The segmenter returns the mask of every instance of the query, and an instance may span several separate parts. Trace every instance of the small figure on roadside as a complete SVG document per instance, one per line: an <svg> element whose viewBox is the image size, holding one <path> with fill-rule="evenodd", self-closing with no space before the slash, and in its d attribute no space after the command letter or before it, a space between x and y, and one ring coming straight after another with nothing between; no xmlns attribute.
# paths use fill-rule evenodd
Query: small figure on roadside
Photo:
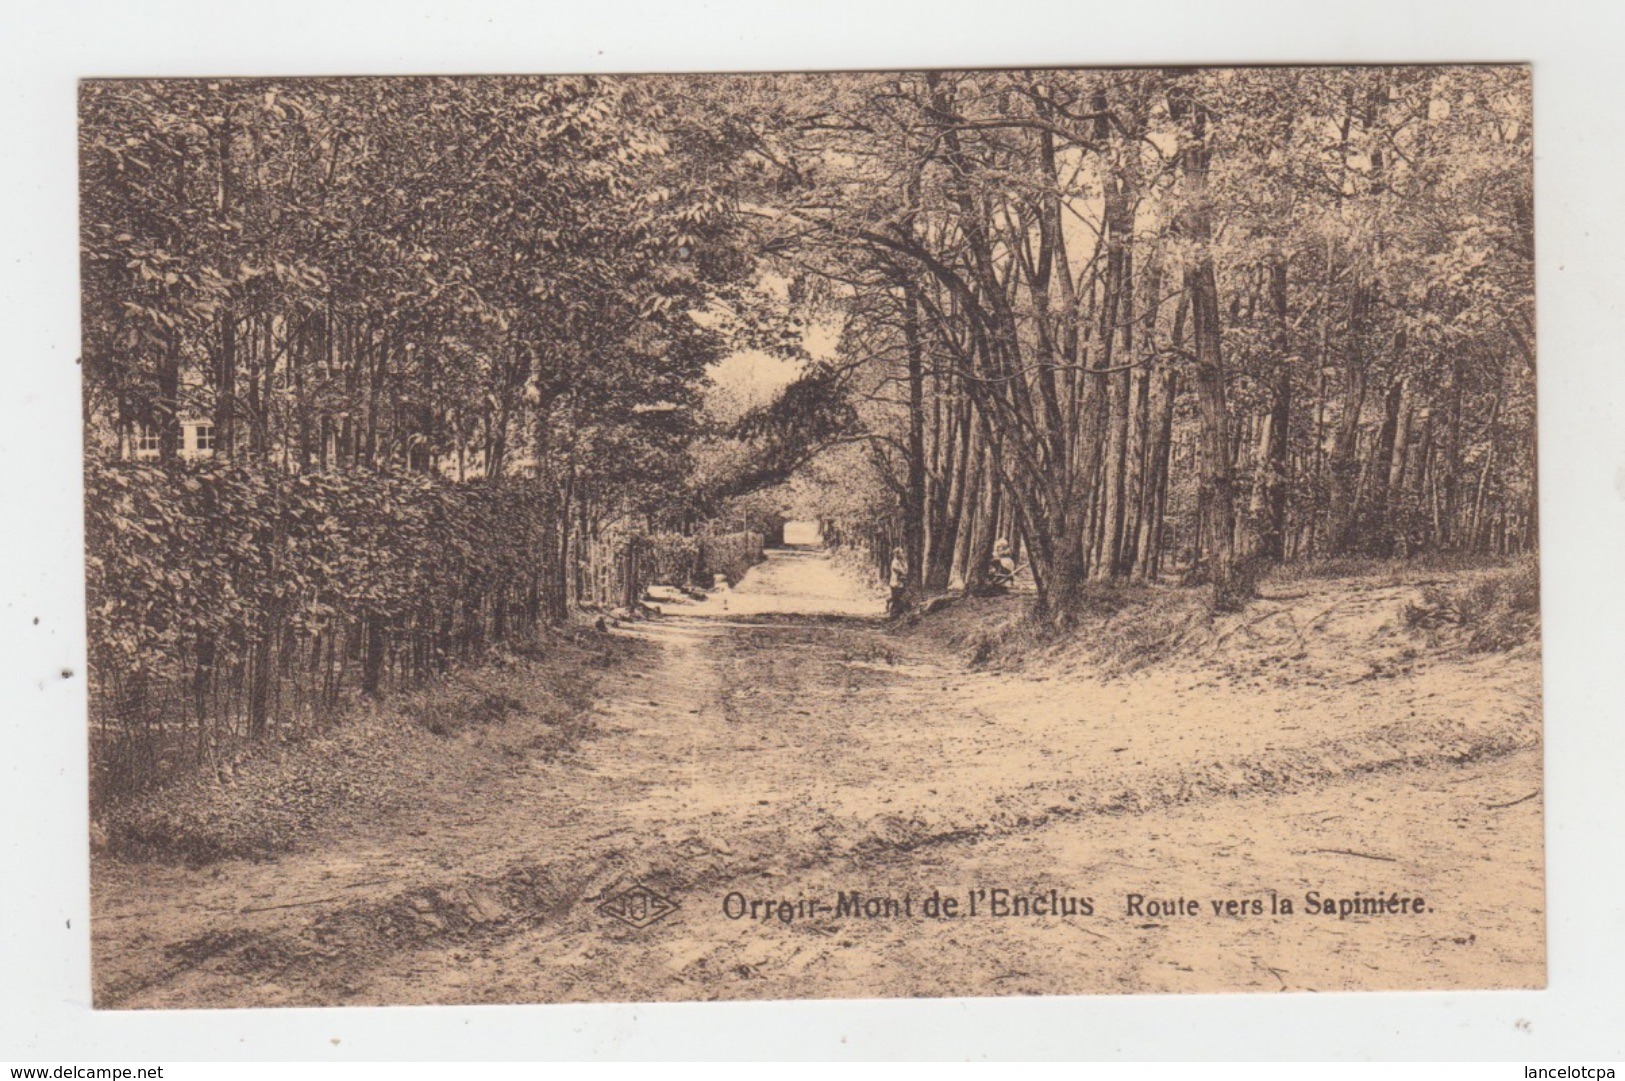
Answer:
<svg viewBox="0 0 1625 1081"><path fill-rule="evenodd" d="M1007 592L1013 587L1016 573L1016 563L1011 553L1011 547L1008 541L1001 538L996 541L988 570L988 586L1000 593Z"/></svg>
<svg viewBox="0 0 1625 1081"><path fill-rule="evenodd" d="M909 570L906 552L900 545L893 549L889 572L890 598L888 604L888 615L892 617L900 616L907 610L906 589Z"/></svg>
<svg viewBox="0 0 1625 1081"><path fill-rule="evenodd" d="M968 595L982 597L1001 596L1007 594L1013 588L1017 570L1017 564L1012 554L1009 542L1001 538L996 541L982 580L978 583L967 587Z"/></svg>
<svg viewBox="0 0 1625 1081"><path fill-rule="evenodd" d="M721 606L724 611L729 610L729 602L732 590L731 585L726 575L721 573L713 575L713 594L720 597L722 602Z"/></svg>

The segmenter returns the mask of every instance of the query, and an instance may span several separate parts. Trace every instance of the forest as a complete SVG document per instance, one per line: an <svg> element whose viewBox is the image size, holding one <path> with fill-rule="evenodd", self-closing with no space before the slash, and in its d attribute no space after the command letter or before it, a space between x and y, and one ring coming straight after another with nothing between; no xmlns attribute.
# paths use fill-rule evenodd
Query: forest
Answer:
<svg viewBox="0 0 1625 1081"><path fill-rule="evenodd" d="M760 209L775 231L769 242L842 310L839 373L860 409L881 494L858 517L881 522L908 553L913 587L929 591L978 579L997 536L1025 549L1037 589L1037 616L1065 622L1084 582L1167 578L1210 583L1219 608L1244 603L1260 565L1286 560L1449 551L1512 554L1535 545L1533 240L1528 75L1520 68L925 74L907 81L801 82L795 111L773 126L780 185L803 193Z"/></svg>
<svg viewBox="0 0 1625 1081"><path fill-rule="evenodd" d="M1531 99L1526 67L1011 70L701 76L95 81L82 84L80 121L85 457L93 747L108 791L322 717L350 693L376 696L546 625L637 603L645 583L738 574L788 516L822 520L827 537L880 554L903 548L908 600L981 588L997 541L1015 552L1038 625L1066 628L1091 590L1133 583L1204 589L1215 611L1244 607L1269 565L1350 557L1515 556L1537 545ZM767 401L732 401L711 375L739 353L781 359L794 374Z"/></svg>

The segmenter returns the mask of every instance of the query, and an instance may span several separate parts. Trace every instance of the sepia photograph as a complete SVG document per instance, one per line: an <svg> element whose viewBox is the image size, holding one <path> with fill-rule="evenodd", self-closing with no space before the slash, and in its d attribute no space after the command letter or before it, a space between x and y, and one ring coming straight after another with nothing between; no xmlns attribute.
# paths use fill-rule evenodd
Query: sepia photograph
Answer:
<svg viewBox="0 0 1625 1081"><path fill-rule="evenodd" d="M995 69L766 73L84 79L78 89L91 988L96 1010L1513 989L1544 988L1547 970L1535 323L1534 92L1526 64Z"/></svg>

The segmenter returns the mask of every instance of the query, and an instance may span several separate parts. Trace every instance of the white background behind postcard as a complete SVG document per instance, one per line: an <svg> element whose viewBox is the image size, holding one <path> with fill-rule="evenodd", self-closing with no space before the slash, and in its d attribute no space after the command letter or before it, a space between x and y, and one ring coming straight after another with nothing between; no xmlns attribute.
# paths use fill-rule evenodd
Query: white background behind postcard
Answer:
<svg viewBox="0 0 1625 1081"><path fill-rule="evenodd" d="M35 5L1 14L4 147L0 277L6 309L0 418L0 476L5 515L0 660L6 707L0 733L0 1059L66 1061L249 1058L515 1058L565 1056L1277 1057L1618 1058L1625 1054L1621 1006L1625 953L1625 879L1620 860L1625 723L1625 365L1621 365L1625 148L1618 102L1622 19L1618 4L1470 2L1136 4L852 3L336 3L288 1L259 9L207 3ZM1533 60L1535 68L1548 893L1551 989L1546 992L820 1002L764 1004L103 1013L89 1011L79 415L74 79L84 76L731 70L1191 63Z"/></svg>

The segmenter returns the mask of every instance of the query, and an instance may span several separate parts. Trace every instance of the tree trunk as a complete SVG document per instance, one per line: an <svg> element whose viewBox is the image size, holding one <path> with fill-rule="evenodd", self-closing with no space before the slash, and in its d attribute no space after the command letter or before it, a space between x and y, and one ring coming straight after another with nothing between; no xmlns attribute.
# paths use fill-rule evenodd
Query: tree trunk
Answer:
<svg viewBox="0 0 1625 1081"><path fill-rule="evenodd" d="M219 321L219 342L216 362L214 408L213 416L215 459L229 462L234 457L235 389L236 365L236 317L228 306L222 310Z"/></svg>
<svg viewBox="0 0 1625 1081"><path fill-rule="evenodd" d="M387 643L384 619L376 614L368 614L365 618L365 641L362 691L368 696L381 698Z"/></svg>
<svg viewBox="0 0 1625 1081"><path fill-rule="evenodd" d="M1137 560L1139 575L1144 580L1154 580L1160 572L1174 411L1178 390L1178 372L1170 368L1164 370L1159 401L1160 414L1149 457L1148 473L1141 500L1141 530Z"/></svg>
<svg viewBox="0 0 1625 1081"><path fill-rule="evenodd" d="M1292 364L1287 354L1290 347L1288 322L1287 266L1284 260L1278 258L1271 267L1271 298L1276 327L1276 352L1271 393L1268 434L1263 463L1264 476L1263 495L1265 522L1260 539L1259 552L1266 559L1277 562L1285 559L1288 524L1288 501L1290 489L1290 424L1292 389Z"/></svg>
<svg viewBox="0 0 1625 1081"><path fill-rule="evenodd" d="M161 462L169 463L178 459L183 443L183 432L181 424L180 379L181 362L178 335L172 330L164 334L157 381L157 398L152 419L158 435L158 457Z"/></svg>
<svg viewBox="0 0 1625 1081"><path fill-rule="evenodd" d="M1124 363L1133 356L1133 269L1132 246L1133 206L1123 181L1114 177L1108 184L1105 200L1105 222L1108 248L1105 281L1108 296L1102 307L1101 343L1103 368L1120 367L1124 370L1100 377L1107 381L1108 416L1101 504L1091 576L1099 580L1117 575L1126 519L1126 481L1130 408L1131 374ZM1112 342L1120 342L1121 350L1113 350Z"/></svg>
<svg viewBox="0 0 1625 1081"><path fill-rule="evenodd" d="M1229 611L1245 601L1245 590L1235 577L1234 500L1229 457L1228 421L1221 348L1217 288L1212 260L1204 256L1186 274L1186 285L1192 296L1192 339L1194 350L1193 377L1197 393L1202 449L1202 488L1206 497L1203 545L1216 608Z"/></svg>
<svg viewBox="0 0 1625 1081"><path fill-rule="evenodd" d="M934 516L929 562L925 584L927 589L940 591L948 588L955 575L956 568L963 560L961 545L964 519L977 494L974 490L977 480L971 476L975 427L967 403L951 412L949 429L951 444L940 458L950 474L938 483L943 490L942 509Z"/></svg>
<svg viewBox="0 0 1625 1081"><path fill-rule="evenodd" d="M908 284L904 291L904 333L907 359L909 399L908 416L907 471L903 504L903 529L908 568L906 590L911 600L919 595L924 579L925 541L925 498L926 470L924 436L924 377L917 304L913 284Z"/></svg>
<svg viewBox="0 0 1625 1081"><path fill-rule="evenodd" d="M1238 607L1251 589L1236 579L1234 498L1217 280L1211 251L1212 225L1206 190L1210 158L1206 107L1190 98L1183 79L1169 91L1170 116L1186 125L1179 158L1184 205L1178 222L1179 230L1195 247L1184 272L1184 285L1191 304L1193 380L1197 394L1202 461L1201 490L1203 497L1203 544L1214 606L1222 610Z"/></svg>
<svg viewBox="0 0 1625 1081"><path fill-rule="evenodd" d="M1362 354L1370 299L1368 287L1357 281L1351 288L1348 341L1344 363L1344 390L1341 414L1329 464L1331 501L1328 511L1327 549L1331 555L1346 554L1354 542L1360 502L1360 465L1357 454L1361 421L1367 390L1366 359Z"/></svg>
<svg viewBox="0 0 1625 1081"><path fill-rule="evenodd" d="M1390 555L1392 534L1389 527L1389 504L1390 482L1400 438L1402 411L1406 381L1400 377L1391 384L1384 398L1384 418L1373 449L1368 471L1370 495L1367 501L1367 517L1364 526L1360 528L1362 547L1378 555Z"/></svg>

